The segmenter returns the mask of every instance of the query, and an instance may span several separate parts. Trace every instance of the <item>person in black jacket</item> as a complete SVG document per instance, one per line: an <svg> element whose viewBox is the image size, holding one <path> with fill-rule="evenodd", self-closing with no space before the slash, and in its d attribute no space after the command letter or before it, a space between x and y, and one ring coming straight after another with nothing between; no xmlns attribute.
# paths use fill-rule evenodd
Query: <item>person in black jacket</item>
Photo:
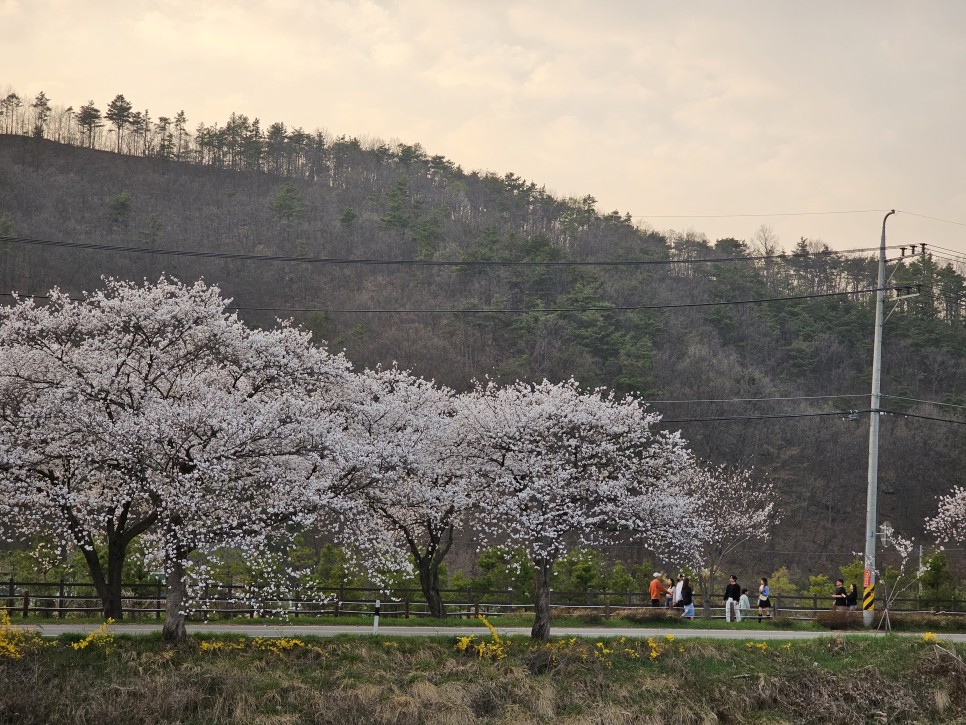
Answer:
<svg viewBox="0 0 966 725"><path fill-rule="evenodd" d="M692 589L691 590L690 581L688 577L684 577L681 590L681 605L683 606L684 610L682 614L682 618L686 618L693 622L695 616L695 612Z"/></svg>
<svg viewBox="0 0 966 725"><path fill-rule="evenodd" d="M740 622L741 615L738 609L738 604L741 593L741 589L738 583L736 576L732 575L729 580L729 584L726 586L723 598L726 621L730 623L733 610L736 622Z"/></svg>
<svg viewBox="0 0 966 725"><path fill-rule="evenodd" d="M857 607L857 588L855 583L851 583L847 595L847 601L848 607L850 611L855 611Z"/></svg>
<svg viewBox="0 0 966 725"><path fill-rule="evenodd" d="M848 608L847 593L844 584L844 580L838 578L835 583L835 587L833 595L833 601L835 608Z"/></svg>

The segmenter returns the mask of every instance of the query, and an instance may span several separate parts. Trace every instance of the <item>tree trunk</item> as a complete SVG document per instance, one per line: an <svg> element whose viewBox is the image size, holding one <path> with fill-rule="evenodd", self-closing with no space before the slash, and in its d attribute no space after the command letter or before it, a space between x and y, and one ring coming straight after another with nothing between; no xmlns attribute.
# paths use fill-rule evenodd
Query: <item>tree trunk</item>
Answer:
<svg viewBox="0 0 966 725"><path fill-rule="evenodd" d="M422 592L426 600L431 616L438 618L446 618L446 609L441 597L439 579L439 569L453 542L453 524L449 523L441 527L427 526L429 543L424 552L420 547L417 538L407 532L406 537L412 555L417 567ZM449 509L448 514L452 514L453 510Z"/></svg>
<svg viewBox="0 0 966 725"><path fill-rule="evenodd" d="M132 541L151 527L156 522L157 514L153 512L132 525L128 525L129 504L124 507L117 528L109 521L104 532L107 544L107 560L106 573L95 547L93 536L87 533L68 506L61 508L69 523L71 532L85 559L94 585L101 602L105 617L117 621L123 619L122 598L122 577L127 547Z"/></svg>
<svg viewBox="0 0 966 725"><path fill-rule="evenodd" d="M717 576L717 567L713 565L709 567L707 575L699 575L698 580L700 585L703 605L704 617L711 617L712 602L715 596L715 584Z"/></svg>
<svg viewBox="0 0 966 725"><path fill-rule="evenodd" d="M426 599L430 616L441 619L446 617L446 610L441 596L439 582L439 562L433 557L418 557L416 561L422 593Z"/></svg>
<svg viewBox="0 0 966 725"><path fill-rule="evenodd" d="M93 548L93 544L89 544L89 548L81 548L96 590L101 601L104 618L119 621L123 619L122 596L122 573L126 552L126 542L115 539L109 539L107 547L107 562L106 573L97 551Z"/></svg>
<svg viewBox="0 0 966 725"><path fill-rule="evenodd" d="M107 593L108 597L105 608L105 616L119 622L123 619L122 596L122 583L123 567L126 556L127 541L123 539L108 540L107 583Z"/></svg>
<svg viewBox="0 0 966 725"><path fill-rule="evenodd" d="M177 645L187 640L186 624L186 612L187 590L184 575L184 569L179 559L173 563L166 573L166 602L165 619L162 631L162 639L165 643Z"/></svg>
<svg viewBox="0 0 966 725"><path fill-rule="evenodd" d="M550 576L553 562L543 559L535 562L535 620L531 630L531 639L547 641L550 637Z"/></svg>

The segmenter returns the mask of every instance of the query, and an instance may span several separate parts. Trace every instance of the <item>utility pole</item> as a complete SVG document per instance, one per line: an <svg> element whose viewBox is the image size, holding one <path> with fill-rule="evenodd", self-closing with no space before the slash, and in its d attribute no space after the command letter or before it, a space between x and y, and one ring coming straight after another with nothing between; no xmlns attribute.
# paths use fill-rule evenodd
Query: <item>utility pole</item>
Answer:
<svg viewBox="0 0 966 725"><path fill-rule="evenodd" d="M882 343L884 320L884 304L886 261L886 223L890 215L895 214L895 210L890 210L883 219L878 264L878 276L876 300L870 423L868 471L867 504L863 601L863 622L866 627L873 625L874 611L874 588L876 580L875 567L877 526L877 493L878 459L882 349Z"/></svg>

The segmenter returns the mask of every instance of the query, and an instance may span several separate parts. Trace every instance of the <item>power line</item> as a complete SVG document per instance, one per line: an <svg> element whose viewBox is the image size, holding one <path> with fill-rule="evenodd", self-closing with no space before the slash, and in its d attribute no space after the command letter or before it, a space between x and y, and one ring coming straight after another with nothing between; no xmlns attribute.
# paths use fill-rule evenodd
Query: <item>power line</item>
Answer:
<svg viewBox="0 0 966 725"><path fill-rule="evenodd" d="M819 412L810 413L776 414L714 417L679 419L662 419L659 424L674 424L700 422L716 422L762 420L837 416L842 418L846 418L860 414L869 414L877 411L867 410L851 410L849 411ZM878 413L903 417L907 417L966 426L966 421L939 418L889 410L879 409Z"/></svg>
<svg viewBox="0 0 966 725"><path fill-rule="evenodd" d="M812 294L797 296L711 302L650 305L565 307L543 308L476 308L462 309L458 308L436 309L346 309L322 308L291 308L230 306L225 309L255 312L279 312L302 313L318 312L364 314L514 314L582 312L621 312L647 310L682 309L792 301L855 295L876 292L876 288L850 291Z"/></svg>
<svg viewBox="0 0 966 725"><path fill-rule="evenodd" d="M931 252L930 257L952 263L959 264L966 264L966 258L962 257L957 257Z"/></svg>
<svg viewBox="0 0 966 725"><path fill-rule="evenodd" d="M425 260L316 257L289 255L268 255L140 247L96 243L44 240L25 237L0 236L0 243L10 243L36 246L151 255L256 262L298 263L343 266L465 267L471 268L500 267L616 267L623 266L638 267L688 264L749 262L795 258L807 258L830 257L874 251L878 248L859 248L839 251L827 250L805 254L793 253L786 254L712 258L628 260L596 260L524 261L479 260Z"/></svg>
<svg viewBox="0 0 966 725"><path fill-rule="evenodd" d="M850 394L807 396L781 397L745 398L715 399L666 400L642 400L642 402L653 404L715 403L748 402L796 401L809 400L837 399L844 398L863 398L868 397L868 393Z"/></svg>
<svg viewBox="0 0 966 725"><path fill-rule="evenodd" d="M901 210L897 210L899 213L907 215L941 222L961 226L966 226L966 223L950 220L940 218Z"/></svg>
<svg viewBox="0 0 966 725"><path fill-rule="evenodd" d="M939 249L939 250L961 256L966 255L964 252L934 244L929 244L930 249Z"/></svg>
<svg viewBox="0 0 966 725"><path fill-rule="evenodd" d="M881 394L881 397L898 400L928 404L937 406L966 409L966 405L962 405L946 403L935 401L924 400L899 396L888 395L886 394Z"/></svg>
<svg viewBox="0 0 966 725"><path fill-rule="evenodd" d="M584 312L621 312L643 310L679 309L792 301L855 295L876 292L876 288L859 290L825 293L818 293L795 296L711 302L652 305L564 307L544 308L474 308L462 309L458 308L436 309L360 309L312 308L257 307L238 305L226 306L225 310L256 312L310 313L315 312L355 314L509 314ZM15 293L0 293L0 296L39 299L50 299L49 295L19 295ZM74 301L82 301L82 298L70 297Z"/></svg>
<svg viewBox="0 0 966 725"><path fill-rule="evenodd" d="M935 417L909 413L905 412L886 410L881 410L880 412L892 415L940 422L950 423L960 425L966 425L966 421L939 418Z"/></svg>
<svg viewBox="0 0 966 725"><path fill-rule="evenodd" d="M840 215L850 214L879 213L888 210L882 209L866 209L864 210L826 211L818 212L786 212L766 213L730 214L706 214L654 215L648 214L634 215L630 218L640 219L641 218L733 218L766 217L803 216Z"/></svg>
<svg viewBox="0 0 966 725"><path fill-rule="evenodd" d="M662 419L658 425L700 422L713 422L759 420L784 419L819 417L835 416L844 418L854 414L865 413L872 412L869 410L857 410L853 411L815 412L812 413L776 414L713 417L680 419Z"/></svg>

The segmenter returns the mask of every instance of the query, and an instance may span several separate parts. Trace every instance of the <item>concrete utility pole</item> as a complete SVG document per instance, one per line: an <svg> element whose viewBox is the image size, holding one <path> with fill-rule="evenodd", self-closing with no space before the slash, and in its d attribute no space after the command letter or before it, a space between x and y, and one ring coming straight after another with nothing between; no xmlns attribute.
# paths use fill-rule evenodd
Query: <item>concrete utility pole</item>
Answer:
<svg viewBox="0 0 966 725"><path fill-rule="evenodd" d="M874 587L876 580L875 570L877 523L877 490L880 401L883 326L884 322L884 304L886 261L886 221L896 210L890 210L883 219L878 265L878 276L876 301L870 423L868 471L867 504L863 601L863 621L866 628L873 624Z"/></svg>

